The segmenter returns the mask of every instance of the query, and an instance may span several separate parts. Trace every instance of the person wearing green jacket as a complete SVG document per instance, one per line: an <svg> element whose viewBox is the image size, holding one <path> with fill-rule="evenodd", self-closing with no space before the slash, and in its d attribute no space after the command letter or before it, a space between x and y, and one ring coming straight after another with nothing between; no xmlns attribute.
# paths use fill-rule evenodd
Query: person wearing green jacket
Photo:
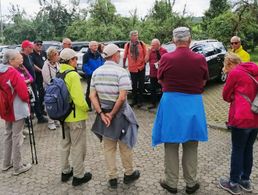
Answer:
<svg viewBox="0 0 258 195"><path fill-rule="evenodd" d="M61 139L61 167L62 171L61 178L62 183L67 181L73 176L72 186L77 186L87 182L92 179L92 174L89 172L84 173L84 162L86 154L86 120L88 117L87 111L89 109L85 99L82 86L80 80L80 76L76 71L72 71L66 75L64 80L68 90L70 94L71 99L76 107L65 120L64 126L65 132L65 139ZM75 70L77 66L77 59L76 52L70 48L66 48L61 51L60 56L60 74L68 70ZM69 156L72 162L72 166L70 165L69 160Z"/></svg>

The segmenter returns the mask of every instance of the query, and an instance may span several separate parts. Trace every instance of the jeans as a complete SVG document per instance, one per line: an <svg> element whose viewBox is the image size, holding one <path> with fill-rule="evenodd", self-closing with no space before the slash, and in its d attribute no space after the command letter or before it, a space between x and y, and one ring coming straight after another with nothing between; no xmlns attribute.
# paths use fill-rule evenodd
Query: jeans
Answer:
<svg viewBox="0 0 258 195"><path fill-rule="evenodd" d="M235 183L237 183L241 180L249 180L252 169L253 163L253 145L256 139L258 131L258 129L247 129L231 128L232 149L231 158L231 163L230 180Z"/></svg>
<svg viewBox="0 0 258 195"><path fill-rule="evenodd" d="M141 104L143 101L144 84L145 75L145 69L142 70L136 73L134 72L130 72L132 83L132 90L133 100L133 104Z"/></svg>

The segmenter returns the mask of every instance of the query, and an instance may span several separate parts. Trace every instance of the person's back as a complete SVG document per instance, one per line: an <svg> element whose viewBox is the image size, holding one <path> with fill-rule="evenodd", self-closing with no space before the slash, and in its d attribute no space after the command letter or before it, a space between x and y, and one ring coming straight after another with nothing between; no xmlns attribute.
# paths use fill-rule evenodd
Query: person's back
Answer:
<svg viewBox="0 0 258 195"><path fill-rule="evenodd" d="M158 78L163 80L162 82L163 92L171 91L193 94L198 94L203 92L203 81L208 79L207 69L207 65L205 59L201 54L197 54L193 52L188 48L177 48L176 51L169 53L163 55L160 61L160 64L158 72Z"/></svg>

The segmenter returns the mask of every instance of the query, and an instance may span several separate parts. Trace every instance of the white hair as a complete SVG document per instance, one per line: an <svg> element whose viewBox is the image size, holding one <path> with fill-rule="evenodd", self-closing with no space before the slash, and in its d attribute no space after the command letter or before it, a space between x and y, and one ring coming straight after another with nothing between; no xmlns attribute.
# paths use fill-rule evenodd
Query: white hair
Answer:
<svg viewBox="0 0 258 195"><path fill-rule="evenodd" d="M93 45L97 44L98 46L98 42L96 41L90 41L89 43L89 47L90 49Z"/></svg>
<svg viewBox="0 0 258 195"><path fill-rule="evenodd" d="M130 31L129 36L130 34L130 37L135 34L138 34L138 31L136 30L132 30L134 31Z"/></svg>
<svg viewBox="0 0 258 195"><path fill-rule="evenodd" d="M5 51L3 57L3 61L2 59L3 64L7 65L10 61L11 60L15 59L17 55L18 53L19 55L19 51L14 49L9 49Z"/></svg>

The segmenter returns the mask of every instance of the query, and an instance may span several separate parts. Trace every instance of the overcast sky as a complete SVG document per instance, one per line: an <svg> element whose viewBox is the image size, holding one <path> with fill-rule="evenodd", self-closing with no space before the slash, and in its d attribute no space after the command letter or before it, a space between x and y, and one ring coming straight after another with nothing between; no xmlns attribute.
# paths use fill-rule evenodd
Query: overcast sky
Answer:
<svg viewBox="0 0 258 195"><path fill-rule="evenodd" d="M130 14L130 10L131 12L136 8L137 8L137 12L140 17L142 17L146 15L153 6L155 0L111 0L112 2L116 7L118 13L125 16L129 16ZM180 13L182 13L185 3L186 5L186 9L187 13L196 16L202 16L205 10L207 10L209 6L209 0L176 0L175 6L174 7L174 11L176 11ZM0 0L2 3L2 12L3 16L7 15L11 6L11 4L18 5L25 10L28 15L35 15L35 14L40 8L40 4L39 6L38 0ZM86 0L80 0L80 6L85 8L88 6L86 2L88 1ZM67 3L68 6L69 4L69 0L62 0L62 2Z"/></svg>

